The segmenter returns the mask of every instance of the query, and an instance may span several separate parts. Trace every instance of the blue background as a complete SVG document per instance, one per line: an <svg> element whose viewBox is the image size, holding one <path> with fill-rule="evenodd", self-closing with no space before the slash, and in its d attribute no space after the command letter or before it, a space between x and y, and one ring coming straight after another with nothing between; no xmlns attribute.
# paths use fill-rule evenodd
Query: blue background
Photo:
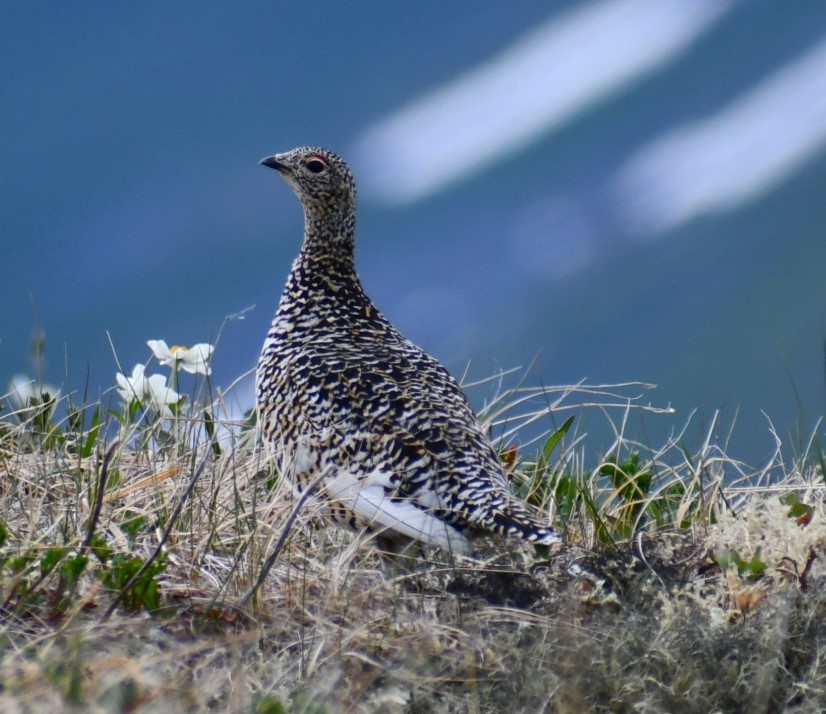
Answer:
<svg viewBox="0 0 826 714"><path fill-rule="evenodd" d="M805 411L810 430L824 407L826 165L823 132L760 190L733 204L698 211L664 228L646 224L645 201L665 212L674 204L667 189L646 185L638 196L619 179L655 143L719 115L822 43L826 34L826 3L800 0L792 7L770 1L697 3L720 11L684 46L566 116L421 195L393 198L381 185L406 179L392 142L370 144L382 127L420 101L495 63L538 28L564 22L613 2L341 3L4 3L0 8L0 157L0 243L4 260L0 344L0 389L15 374L37 370L29 354L33 328L46 332L45 381L96 398L112 387L117 364L106 331L125 370L148 359L147 338L185 345L222 337L214 358L215 384L226 385L253 366L299 242L302 217L295 197L258 159L302 144L325 145L350 159L361 187L357 265L370 295L406 335L444 361L453 372L478 378L532 362L528 385L642 380L659 385L644 400L676 407L676 415L647 418L645 434L653 440L681 427L696 409L686 439L696 444L718 408L725 424L736 418L732 450L755 463L773 447L764 410L785 437ZM747 172L764 145L781 152L797 132L780 116L766 112L766 139L725 172ZM587 38L571 54L614 50L610 31ZM418 153L434 166L450 147L422 137ZM787 110L826 124L821 105L807 102ZM597 415L590 424L597 450L611 443ZM249 380L237 391L238 408L252 405ZM658 4L628 1L629 12L647 13ZM469 149L487 157L494 133ZM483 388L472 393L478 405L491 394ZM254 305L241 319L224 319ZM468 127L488 118L472 115ZM547 91L540 81L529 92Z"/></svg>

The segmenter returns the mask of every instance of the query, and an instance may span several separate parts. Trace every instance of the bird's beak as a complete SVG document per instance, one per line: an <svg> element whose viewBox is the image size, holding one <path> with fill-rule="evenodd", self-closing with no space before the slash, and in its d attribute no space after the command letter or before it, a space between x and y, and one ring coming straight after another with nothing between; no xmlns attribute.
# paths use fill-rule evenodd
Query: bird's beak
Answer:
<svg viewBox="0 0 826 714"><path fill-rule="evenodd" d="M273 156L267 157L261 160L259 163L260 164L279 171L284 171L289 167L284 163L278 160L278 154Z"/></svg>

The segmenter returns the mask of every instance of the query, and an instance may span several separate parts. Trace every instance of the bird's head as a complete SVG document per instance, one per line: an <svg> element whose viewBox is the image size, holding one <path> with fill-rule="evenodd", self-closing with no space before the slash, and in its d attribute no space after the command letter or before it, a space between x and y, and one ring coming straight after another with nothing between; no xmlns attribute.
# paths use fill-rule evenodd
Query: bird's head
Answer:
<svg viewBox="0 0 826 714"><path fill-rule="evenodd" d="M339 213L343 210L349 213L353 208L355 202L356 190L354 178L348 166L339 156L328 150L316 147L300 147L287 152L274 155L259 161L263 165L277 170L293 190L307 211L314 214Z"/></svg>

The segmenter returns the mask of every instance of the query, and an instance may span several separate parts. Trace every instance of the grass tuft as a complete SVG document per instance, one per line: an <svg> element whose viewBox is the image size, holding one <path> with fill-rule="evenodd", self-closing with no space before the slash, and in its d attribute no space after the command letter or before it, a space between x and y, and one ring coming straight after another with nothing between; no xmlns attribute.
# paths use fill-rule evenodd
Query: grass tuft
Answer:
<svg viewBox="0 0 826 714"><path fill-rule="evenodd" d="M233 421L227 393L214 394L206 378L164 412L131 400L116 410L98 402L80 405L42 395L0 413L0 710L37 711L75 707L96 711L393 712L604 711L609 712L820 711L826 701L826 621L824 485L818 452L786 460L779 437L773 458L756 468L730 458L719 445L717 420L697 448L687 447L683 431L655 449L625 437L626 424L634 411L668 419L668 412L641 403L647 385L577 386L549 389L501 388L484 412L515 491L545 513L567 542L550 550L495 538L480 541L474 560L430 550L383 554L374 538L324 525L312 498L298 504L257 442L251 415ZM581 425L583 413L610 420L616 440L596 456Z"/></svg>

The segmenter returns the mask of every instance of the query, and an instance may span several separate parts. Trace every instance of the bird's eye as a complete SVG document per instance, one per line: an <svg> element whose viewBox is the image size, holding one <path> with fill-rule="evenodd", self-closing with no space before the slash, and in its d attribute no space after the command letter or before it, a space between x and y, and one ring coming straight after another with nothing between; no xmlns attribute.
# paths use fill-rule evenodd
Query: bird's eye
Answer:
<svg viewBox="0 0 826 714"><path fill-rule="evenodd" d="M306 162L306 166L309 171L313 173L320 173L327 167L327 163L319 157L313 157Z"/></svg>

